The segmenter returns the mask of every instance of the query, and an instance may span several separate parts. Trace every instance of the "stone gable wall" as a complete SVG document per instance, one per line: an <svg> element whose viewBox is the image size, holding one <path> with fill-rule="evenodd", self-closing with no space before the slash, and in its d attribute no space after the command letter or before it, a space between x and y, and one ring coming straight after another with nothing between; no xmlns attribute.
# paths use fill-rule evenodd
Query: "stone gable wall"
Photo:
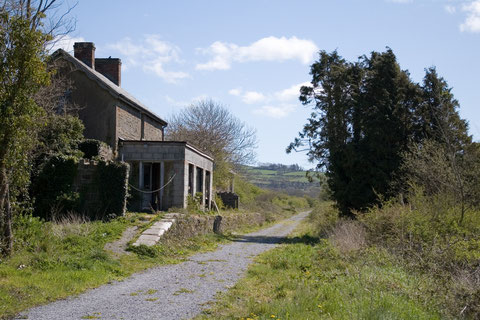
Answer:
<svg viewBox="0 0 480 320"><path fill-rule="evenodd" d="M162 141L163 139L162 126L147 116L145 116L144 119L144 140L157 141Z"/></svg>
<svg viewBox="0 0 480 320"><path fill-rule="evenodd" d="M116 116L117 136L122 139L127 140L141 140L141 113L129 107L121 105L116 108L117 112Z"/></svg>

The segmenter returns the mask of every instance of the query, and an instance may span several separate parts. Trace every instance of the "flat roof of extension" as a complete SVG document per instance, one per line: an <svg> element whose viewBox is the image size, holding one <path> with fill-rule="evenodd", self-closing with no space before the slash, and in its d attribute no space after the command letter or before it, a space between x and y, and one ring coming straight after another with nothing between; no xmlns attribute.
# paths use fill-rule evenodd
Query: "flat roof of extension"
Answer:
<svg viewBox="0 0 480 320"><path fill-rule="evenodd" d="M151 144L162 145L160 144L169 145L182 145L196 153L212 161L213 163L214 159L214 158L206 152L202 151L197 147L186 141L167 141L145 140L127 140L119 139L119 142L130 144Z"/></svg>

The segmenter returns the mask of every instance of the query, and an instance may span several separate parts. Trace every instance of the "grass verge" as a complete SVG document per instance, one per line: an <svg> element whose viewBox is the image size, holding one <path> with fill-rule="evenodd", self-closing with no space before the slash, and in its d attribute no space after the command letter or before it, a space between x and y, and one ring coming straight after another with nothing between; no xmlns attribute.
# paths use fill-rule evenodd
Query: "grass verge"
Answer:
<svg viewBox="0 0 480 320"><path fill-rule="evenodd" d="M359 224L343 226L329 233L327 238L318 238L316 230L312 230L312 224L304 223L296 233L280 246L259 256L247 272L247 276L226 293L219 295L219 299L214 306L195 319L378 319L444 319L440 313L432 278L427 275L412 272L406 269L396 257L380 247L351 245L349 239L354 233L358 238Z"/></svg>

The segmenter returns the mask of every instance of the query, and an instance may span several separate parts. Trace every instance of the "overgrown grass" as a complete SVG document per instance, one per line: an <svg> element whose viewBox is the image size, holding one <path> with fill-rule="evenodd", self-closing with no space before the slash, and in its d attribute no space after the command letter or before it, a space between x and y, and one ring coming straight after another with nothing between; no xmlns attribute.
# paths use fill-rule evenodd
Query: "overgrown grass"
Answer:
<svg viewBox="0 0 480 320"><path fill-rule="evenodd" d="M246 277L239 282L229 291L219 296L219 301L197 319L371 319L440 319L444 317L436 289L435 279L429 275L410 270L393 254L381 247L367 245L365 228L358 222L346 221L339 222L335 211L328 203L314 209L309 219L298 231L281 246L261 255L249 269Z"/></svg>
<svg viewBox="0 0 480 320"><path fill-rule="evenodd" d="M211 234L172 241L153 247L140 247L135 254L125 255L116 258L104 250L104 245L120 237L127 227L150 220L156 216L140 214L130 214L126 217L118 218L108 222L85 222L80 219L63 221L59 223L45 222L31 216L17 217L15 224L16 238L14 254L10 258L0 262L0 319L7 319L30 307L73 295L109 282L122 279L134 273L156 265L181 262L195 252L215 249L219 243L228 242L228 237Z"/></svg>

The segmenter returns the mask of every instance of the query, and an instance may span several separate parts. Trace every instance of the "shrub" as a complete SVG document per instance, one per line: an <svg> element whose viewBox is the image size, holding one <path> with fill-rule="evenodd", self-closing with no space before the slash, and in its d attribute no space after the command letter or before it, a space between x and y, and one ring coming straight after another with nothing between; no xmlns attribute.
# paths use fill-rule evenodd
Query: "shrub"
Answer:
<svg viewBox="0 0 480 320"><path fill-rule="evenodd" d="M94 159L107 158L104 160L110 160L106 153L111 153L110 147L105 143L101 141L93 139L86 139L81 142L80 142L78 146L79 150L83 152L84 156L84 158L89 159Z"/></svg>
<svg viewBox="0 0 480 320"><path fill-rule="evenodd" d="M480 277L478 276L480 268L480 210L470 210L467 214L463 223L459 225L458 214L459 210L458 206L453 206L448 194L438 194L425 197L423 189L412 189L408 206L392 201L383 204L381 208L375 208L363 215L358 216L359 221L365 226L369 242L374 245L384 247L403 259L413 269L434 275L438 282L438 289L445 298L445 305L446 311L456 317L462 310L462 315L476 319L480 317Z"/></svg>
<svg viewBox="0 0 480 320"><path fill-rule="evenodd" d="M35 200L35 214L45 219L51 219L52 215L56 215L61 212L74 210L78 204L78 195L73 192L73 187L74 181L77 171L78 160L74 157L66 156L57 156L51 158L43 167L38 177L33 184L33 197Z"/></svg>
<svg viewBox="0 0 480 320"><path fill-rule="evenodd" d="M94 189L96 186L99 197L99 203L100 205L97 210L97 214L100 214L102 219L110 218L117 216L121 216L125 214L126 206L126 200L128 196L128 186L129 164L122 162L110 162L100 161L98 166L93 184Z"/></svg>
<svg viewBox="0 0 480 320"><path fill-rule="evenodd" d="M324 236L328 235L328 232L334 228L337 223L339 219L339 215L338 210L335 209L332 202L320 202L314 207L309 215L309 219L310 223L314 226L314 230L316 230L317 235Z"/></svg>

